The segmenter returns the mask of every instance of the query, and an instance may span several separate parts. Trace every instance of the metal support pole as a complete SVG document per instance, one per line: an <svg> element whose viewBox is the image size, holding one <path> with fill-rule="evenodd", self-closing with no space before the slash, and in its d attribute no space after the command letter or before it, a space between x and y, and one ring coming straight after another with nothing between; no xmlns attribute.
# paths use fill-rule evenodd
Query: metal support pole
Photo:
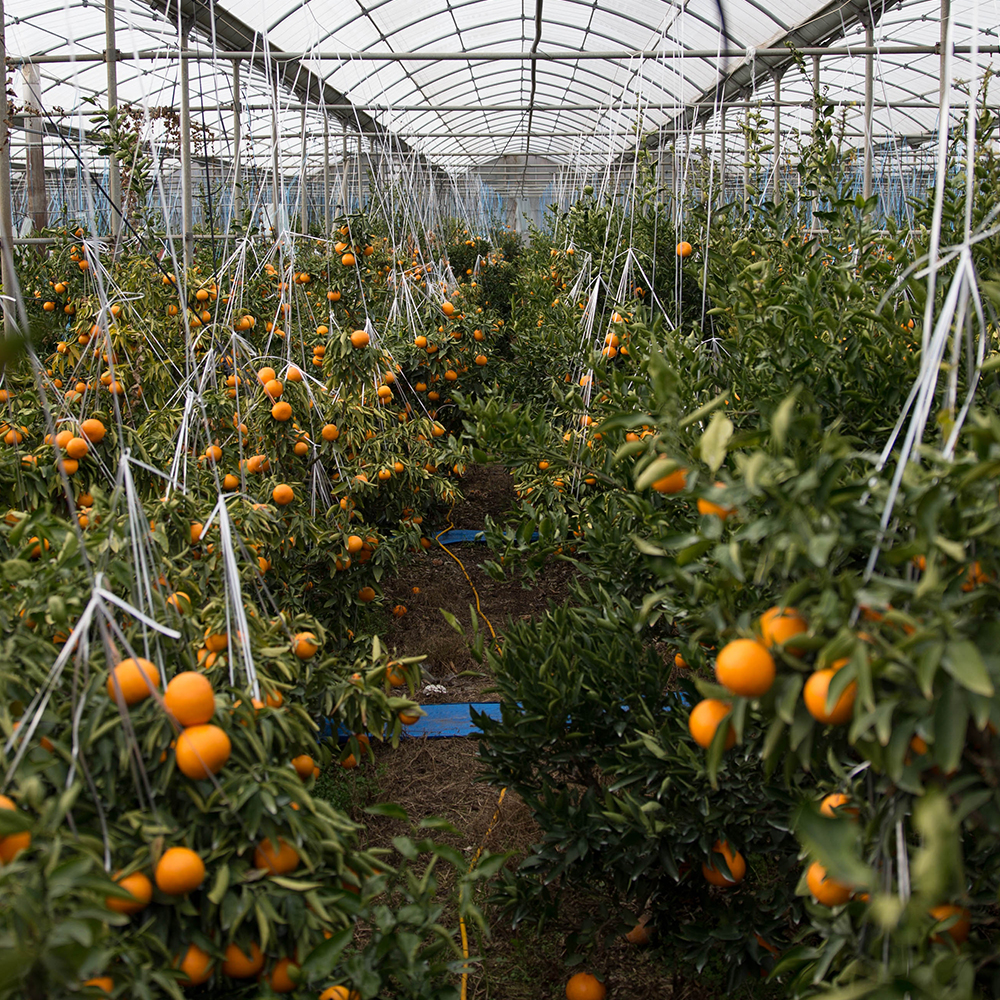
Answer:
<svg viewBox="0 0 1000 1000"><path fill-rule="evenodd" d="M744 208L746 208L749 202L749 173L750 163L749 159L750 151L749 128L748 123L745 118L744 123L744 152L743 175L743 200Z"/></svg>
<svg viewBox="0 0 1000 1000"><path fill-rule="evenodd" d="M341 195L340 200L342 213L347 214L347 204L348 165L347 158L347 127L346 122L342 122L342 150L341 173Z"/></svg>
<svg viewBox="0 0 1000 1000"><path fill-rule="evenodd" d="M359 209L363 210L365 206L365 191L363 165L362 134L358 131L357 138L357 164Z"/></svg>
<svg viewBox="0 0 1000 1000"><path fill-rule="evenodd" d="M814 97L813 102L813 123L814 127L818 125L820 113L820 56L814 55L812 58L813 69L812 78L812 84Z"/></svg>
<svg viewBox="0 0 1000 1000"><path fill-rule="evenodd" d="M2 306L5 335L11 335L17 326L17 313L13 299L18 294L16 274L14 269L12 240L13 236L12 201L10 169L10 137L8 115L8 102L5 94L0 102L0 279L2 283ZM3 0L0 0L0 66L6 66L5 22Z"/></svg>
<svg viewBox="0 0 1000 1000"><path fill-rule="evenodd" d="M235 61L233 67L233 120L234 142L233 175L233 206L232 215L238 220L242 220L243 208L243 190L241 170L242 136L241 73L241 61Z"/></svg>
<svg viewBox="0 0 1000 1000"><path fill-rule="evenodd" d="M117 123L118 98L117 93L117 59L115 13L115 0L105 0L106 27L105 50L105 57L107 69L107 93L108 111L115 114ZM114 149L109 158L109 179L108 183L109 209L109 231L116 241L120 233L122 204L120 166ZM186 61L182 61L182 74L186 73Z"/></svg>
<svg viewBox="0 0 1000 1000"><path fill-rule="evenodd" d="M864 127L865 143L863 173L863 196L866 201L872 196L872 183L874 151L872 133L872 116L874 96L874 56L871 49L874 44L874 27L870 21L865 23L866 46L870 49L865 57L865 88Z"/></svg>
<svg viewBox="0 0 1000 1000"><path fill-rule="evenodd" d="M329 117L324 112L323 119L324 128L323 137L323 165L322 172L324 207L323 212L324 239L329 241L331 230L330 192L330 170L329 159L330 155L329 130Z"/></svg>
<svg viewBox="0 0 1000 1000"><path fill-rule="evenodd" d="M308 201L306 188L307 180L307 141L306 118L306 109L304 105L301 112L301 129L302 137L299 181L300 231L308 234Z"/></svg>
<svg viewBox="0 0 1000 1000"><path fill-rule="evenodd" d="M774 166L772 188L772 200L776 201L780 195L781 172L780 168L781 148L781 134L780 130L781 120L780 110L781 90L781 75L776 71L773 75L774 83L774 98L775 102L774 113L773 151Z"/></svg>
<svg viewBox="0 0 1000 1000"><path fill-rule="evenodd" d="M32 114L25 121L27 148L26 158L28 189L28 207L33 229L39 231L47 227L47 199L46 194L43 137L43 119L41 114L36 115ZM21 68L25 85L25 100L30 109L41 111L42 106L40 84L40 76L38 67L32 64L26 64Z"/></svg>
<svg viewBox="0 0 1000 1000"><path fill-rule="evenodd" d="M191 266L194 258L193 223L193 196L190 95L189 78L189 62L182 59L180 65L180 127L182 199L182 229L183 259L185 271ZM188 49L188 30L185 25L181 30L180 47L181 51Z"/></svg>
<svg viewBox="0 0 1000 1000"><path fill-rule="evenodd" d="M726 118L727 108L723 105L720 110L719 124L720 126L720 174L719 189L720 193L719 204L724 204L726 196Z"/></svg>
<svg viewBox="0 0 1000 1000"><path fill-rule="evenodd" d="M947 64L946 47L952 14L951 7L951 0L941 0L940 17L940 52L939 75L939 107L947 88L951 87L951 82L947 77Z"/></svg>
<svg viewBox="0 0 1000 1000"><path fill-rule="evenodd" d="M282 194L279 171L279 140L278 107L279 96L277 79L273 80L272 124L272 227L275 237L279 232L279 217Z"/></svg>

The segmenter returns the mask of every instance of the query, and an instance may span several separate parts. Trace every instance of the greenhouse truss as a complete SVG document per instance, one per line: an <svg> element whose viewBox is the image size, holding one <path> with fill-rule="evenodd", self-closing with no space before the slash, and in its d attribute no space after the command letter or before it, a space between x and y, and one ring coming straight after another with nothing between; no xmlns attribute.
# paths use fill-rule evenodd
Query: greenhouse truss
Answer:
<svg viewBox="0 0 1000 1000"><path fill-rule="evenodd" d="M378 198L392 180L429 192L436 208L524 225L550 203L567 204L586 182L627 192L634 151L646 149L668 190L684 183L691 161L717 163L712 186L725 197L738 197L748 184L745 148L749 131L775 140L763 166L765 184L793 166L797 142L810 133L818 92L837 117L845 141L856 150L857 188L878 194L893 214L928 183L942 100L956 122L968 100L961 82L976 78L997 52L999 15L996 2L829 3L806 13L798 2L673 4L584 0L421 2L263 4L252 0L51 4L40 10L20 0L4 3L8 73L12 86L10 164L15 235L25 235L44 200L46 217L93 218L99 229L119 229L107 202L121 184L91 120L100 109L121 106L150 151L158 184L148 195L175 231L183 227L184 191L191 194L190 225L201 225L209 208L224 223L248 208L259 223L305 216L302 229ZM31 161L37 164L32 211Z"/></svg>

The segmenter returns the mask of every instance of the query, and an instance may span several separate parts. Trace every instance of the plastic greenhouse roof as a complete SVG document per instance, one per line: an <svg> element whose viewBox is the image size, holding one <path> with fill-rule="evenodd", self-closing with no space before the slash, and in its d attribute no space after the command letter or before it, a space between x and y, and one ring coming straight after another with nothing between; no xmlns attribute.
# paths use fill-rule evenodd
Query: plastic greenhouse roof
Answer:
<svg viewBox="0 0 1000 1000"><path fill-rule="evenodd" d="M713 98L721 75L734 78L725 95L737 105L727 121L731 129L746 116L746 102L760 100L767 119L774 91L768 70L790 58L755 55L762 48L827 44L844 53L822 57L820 86L831 101L856 103L846 114L848 139L861 143L865 56L853 51L866 42L860 19L871 5L860 0L805 4L791 0L726 0L724 27L716 1L668 3L658 0L520 0L221 0L118 0L116 7L119 100L153 108L179 105L178 20L181 13L193 20L190 47L202 52L283 50L303 57L286 60L277 102L281 163L294 172L304 147L310 159L322 153L321 101L333 106L333 114L372 135L388 132L449 170L525 152L575 166L600 165L633 146L637 133L688 124L690 102ZM940 38L940 0L899 1L876 22L874 141L900 136L919 143L936 129L940 56L892 52L899 45L933 46ZM105 8L88 0L42 3L6 0L7 56L99 56L105 49ZM65 128L89 128L90 97L106 104L107 72L102 62L41 63L42 101L53 123ZM217 59L190 61L192 117L214 135L213 155L228 156L232 146L233 62ZM252 67L244 59L241 92L246 157L269 167L276 64L260 58ZM952 0L953 43L997 47L1000 0ZM782 76L781 101L804 104L812 98L808 56L804 72L793 65ZM787 106L781 109L782 128L809 131L812 108ZM446 53L450 58L373 60L358 53ZM972 55L954 55L952 78L973 77ZM330 155L340 156L340 124L333 122ZM708 142L718 145L718 116L708 125ZM477 53L519 54L515 58L475 59ZM302 134L302 95L307 96L306 133ZM159 53L159 57L129 62L138 53ZM995 55L978 55L979 72ZM582 53L611 54L598 58L577 58ZM956 88L952 104L966 100ZM540 58L524 58L534 47Z"/></svg>

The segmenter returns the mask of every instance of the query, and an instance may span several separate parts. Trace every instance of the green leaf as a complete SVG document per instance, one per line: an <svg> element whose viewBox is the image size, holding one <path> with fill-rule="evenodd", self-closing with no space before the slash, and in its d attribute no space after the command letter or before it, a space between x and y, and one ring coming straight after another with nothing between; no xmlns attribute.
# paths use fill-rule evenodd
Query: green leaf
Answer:
<svg viewBox="0 0 1000 1000"><path fill-rule="evenodd" d="M788 430L793 418L798 394L798 388L782 400L775 412L771 422L772 437L779 450L784 450L786 442Z"/></svg>
<svg viewBox="0 0 1000 1000"><path fill-rule="evenodd" d="M952 677L971 692L992 698L995 689L978 648L970 640L953 640L946 644L942 660L943 667Z"/></svg>
<svg viewBox="0 0 1000 1000"><path fill-rule="evenodd" d="M724 413L716 412L699 443L700 457L715 475L725 458L728 444L733 434L734 426L732 422Z"/></svg>
<svg viewBox="0 0 1000 1000"><path fill-rule="evenodd" d="M961 689L950 685L944 689L936 703L934 717L934 753L940 767L946 774L957 769L964 748L969 712L967 703Z"/></svg>
<svg viewBox="0 0 1000 1000"><path fill-rule="evenodd" d="M406 822L409 822L409 817L406 811L396 803L386 802L376 804L366 808L364 811L372 815L388 817Z"/></svg>
<svg viewBox="0 0 1000 1000"><path fill-rule="evenodd" d="M680 463L674 459L660 457L651 462L635 479L635 491L642 491L651 487L654 482L665 477L680 467Z"/></svg>
<svg viewBox="0 0 1000 1000"><path fill-rule="evenodd" d="M724 404L729 393L729 391L721 393L712 400L681 419L678 423L678 428L682 429L692 424L699 422Z"/></svg>
<svg viewBox="0 0 1000 1000"><path fill-rule="evenodd" d="M220 866L217 872L212 889L208 895L209 901L216 905L220 904L228 889L230 882L230 871L229 866L224 864Z"/></svg>
<svg viewBox="0 0 1000 1000"><path fill-rule="evenodd" d="M328 978L337 966L341 954L352 940L354 931L353 926L348 926L337 932L313 949L301 964L301 980L305 982L311 982Z"/></svg>
<svg viewBox="0 0 1000 1000"><path fill-rule="evenodd" d="M0 574L4 579L11 583L20 581L29 578L32 573L32 568L30 563L24 560L16 559L9 559L0 564L2 571Z"/></svg>
<svg viewBox="0 0 1000 1000"><path fill-rule="evenodd" d="M793 816L793 828L803 845L828 871L831 876L854 886L870 886L876 884L874 873L858 858L859 838L858 824L850 818L830 818L820 814L815 802L802 803Z"/></svg>

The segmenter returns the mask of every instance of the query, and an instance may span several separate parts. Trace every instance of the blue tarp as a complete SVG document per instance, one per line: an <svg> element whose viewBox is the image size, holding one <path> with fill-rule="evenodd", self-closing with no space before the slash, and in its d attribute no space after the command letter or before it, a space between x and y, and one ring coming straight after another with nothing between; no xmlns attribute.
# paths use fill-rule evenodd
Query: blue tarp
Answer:
<svg viewBox="0 0 1000 1000"><path fill-rule="evenodd" d="M423 737L436 738L464 737L478 734L481 731L472 724L470 709L474 709L495 719L500 719L500 703L448 703L446 704L431 704L421 706L427 714L415 723L404 727L403 732L404 737L419 738ZM319 740L330 738L334 733L331 719L320 719ZM351 736L350 731L340 726L337 734L340 740L345 741Z"/></svg>

